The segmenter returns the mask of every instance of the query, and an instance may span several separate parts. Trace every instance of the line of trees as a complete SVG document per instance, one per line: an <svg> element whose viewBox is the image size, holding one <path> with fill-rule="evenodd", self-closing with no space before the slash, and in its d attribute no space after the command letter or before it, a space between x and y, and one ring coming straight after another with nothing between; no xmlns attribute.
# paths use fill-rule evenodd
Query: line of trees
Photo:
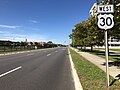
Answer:
<svg viewBox="0 0 120 90"><path fill-rule="evenodd" d="M77 47L77 46L86 47L88 46L91 47L91 51L93 48L93 46L98 45L96 46L100 46L104 45L104 30L100 30L97 25L97 16L91 16L88 18L89 19L80 23L76 24L74 29L72 29L72 34L69 35L70 39L72 39L72 46ZM109 2L109 0L104 0L100 3L103 4L113 3L115 7L114 14L113 13L114 17L114 20L115 24L113 28L110 30L108 30L108 38L110 37L120 39L120 6L116 6L119 2L120 4L120 1L118 0L114 0L114 2Z"/></svg>
<svg viewBox="0 0 120 90"><path fill-rule="evenodd" d="M0 41L0 46L34 46L45 47L56 47L58 45L54 43L51 41L46 42L48 43L43 42L43 46L42 44L39 43L41 42L29 42L31 44L29 45L28 42L22 42L24 41L20 42L4 41Z"/></svg>
<svg viewBox="0 0 120 90"><path fill-rule="evenodd" d="M49 41L43 45L41 45L37 42L35 42L35 46L37 46L39 48L48 48L57 47L59 45L52 42L53 41Z"/></svg>
<svg viewBox="0 0 120 90"><path fill-rule="evenodd" d="M48 41L47 43L43 42L42 44L39 42L29 42L29 45L28 42L19 42L5 41L0 41L0 52L1 52L5 51L3 52L8 51L12 51L25 50L31 50L35 49L48 48L58 47L59 45L52 42L53 41Z"/></svg>

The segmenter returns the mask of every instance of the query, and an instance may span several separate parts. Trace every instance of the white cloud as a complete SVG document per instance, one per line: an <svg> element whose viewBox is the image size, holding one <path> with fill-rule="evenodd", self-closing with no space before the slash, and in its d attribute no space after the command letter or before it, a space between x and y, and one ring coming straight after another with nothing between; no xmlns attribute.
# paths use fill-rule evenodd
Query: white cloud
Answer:
<svg viewBox="0 0 120 90"><path fill-rule="evenodd" d="M0 28L5 28L14 29L18 27L19 26L15 26L7 25L0 25Z"/></svg>
<svg viewBox="0 0 120 90"><path fill-rule="evenodd" d="M34 20L30 20L28 21L35 24L39 22L35 20Z"/></svg>
<svg viewBox="0 0 120 90"><path fill-rule="evenodd" d="M25 38L25 35L24 34L16 34L16 33L13 33L9 31L0 31L0 40L12 40L13 41L14 40L14 41L19 41L19 40L17 40L17 38L21 38L21 40L24 38ZM16 39L16 40L15 39Z"/></svg>
<svg viewBox="0 0 120 90"><path fill-rule="evenodd" d="M0 40L4 40L17 41L25 41L27 39L29 41L39 42L42 41L46 42L49 41L46 36L37 34L20 34L13 32L15 33L9 32L11 31L8 32L4 31L0 31Z"/></svg>
<svg viewBox="0 0 120 90"><path fill-rule="evenodd" d="M20 31L22 30L17 31L9 30L2 30L1 28L0 33L0 40L4 40L17 41L25 41L27 38L28 41L32 41L36 42L45 41L43 42L51 41L48 37L48 36L41 34L33 32L35 33L33 33L27 32L29 31L23 32ZM0 26L1 26L1 25L0 24ZM16 30L16 29L15 28L15 30Z"/></svg>
<svg viewBox="0 0 120 90"><path fill-rule="evenodd" d="M0 31L0 34L5 33L2 31Z"/></svg>

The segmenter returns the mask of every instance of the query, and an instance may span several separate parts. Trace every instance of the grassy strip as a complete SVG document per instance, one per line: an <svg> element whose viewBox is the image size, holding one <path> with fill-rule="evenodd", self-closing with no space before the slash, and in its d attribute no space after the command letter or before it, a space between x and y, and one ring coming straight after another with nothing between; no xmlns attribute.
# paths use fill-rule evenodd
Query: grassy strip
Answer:
<svg viewBox="0 0 120 90"><path fill-rule="evenodd" d="M106 83L105 85L106 80L104 79L106 79L106 75L104 71L103 71L93 64L86 60L77 53L71 49L70 50L70 51L72 58L73 61L78 74L80 80L82 84L84 90L107 90L106 87ZM110 86L110 90L120 90L120 83L117 81L116 81ZM113 83L111 82L115 80L111 77L110 78L110 82Z"/></svg>
<svg viewBox="0 0 120 90"><path fill-rule="evenodd" d="M120 51L120 49L111 49L109 50L116 51Z"/></svg>
<svg viewBox="0 0 120 90"><path fill-rule="evenodd" d="M106 50L103 48L94 48L94 50Z"/></svg>

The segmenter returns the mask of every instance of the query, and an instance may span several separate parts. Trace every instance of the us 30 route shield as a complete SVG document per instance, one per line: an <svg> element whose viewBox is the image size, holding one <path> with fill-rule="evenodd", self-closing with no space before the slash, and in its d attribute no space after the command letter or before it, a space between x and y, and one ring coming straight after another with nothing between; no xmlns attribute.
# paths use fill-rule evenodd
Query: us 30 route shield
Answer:
<svg viewBox="0 0 120 90"><path fill-rule="evenodd" d="M104 15L101 14L99 15L98 16L98 26L99 28L107 30L108 29L112 28L114 25L113 17L115 17L111 14L102 14Z"/></svg>

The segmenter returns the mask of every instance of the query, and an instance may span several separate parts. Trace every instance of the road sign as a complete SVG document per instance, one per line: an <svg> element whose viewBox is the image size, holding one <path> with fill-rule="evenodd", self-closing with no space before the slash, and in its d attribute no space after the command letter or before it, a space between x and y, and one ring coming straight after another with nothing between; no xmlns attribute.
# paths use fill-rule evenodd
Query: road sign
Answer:
<svg viewBox="0 0 120 90"><path fill-rule="evenodd" d="M107 30L108 29L112 28L114 25L113 17L115 17L111 14L102 14L104 15L101 14L99 15L98 16L98 26L99 28Z"/></svg>
<svg viewBox="0 0 120 90"><path fill-rule="evenodd" d="M109 29L113 27L114 25L113 17L115 17L111 14L109 13L114 13L114 6L112 5L98 5L97 7L97 11L99 15L98 16L98 27L102 29L105 29L105 48L106 62L106 82L108 89L109 87L109 71L108 67L109 69L108 60L109 62L108 57L108 42L107 33L107 29Z"/></svg>
<svg viewBox="0 0 120 90"><path fill-rule="evenodd" d="M112 5L98 5L97 8L97 12L100 13L114 13L114 6Z"/></svg>

